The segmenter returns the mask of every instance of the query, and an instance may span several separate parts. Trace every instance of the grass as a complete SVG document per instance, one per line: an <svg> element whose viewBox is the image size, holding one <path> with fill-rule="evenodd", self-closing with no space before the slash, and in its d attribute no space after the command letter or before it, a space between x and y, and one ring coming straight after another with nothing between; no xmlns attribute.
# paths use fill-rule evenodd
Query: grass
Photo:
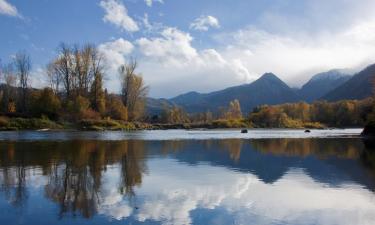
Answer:
<svg viewBox="0 0 375 225"><path fill-rule="evenodd" d="M136 130L137 128L135 124L133 123L126 122L113 120L82 120L78 123L78 127L79 129L88 130L100 131L107 130Z"/></svg>
<svg viewBox="0 0 375 225"><path fill-rule="evenodd" d="M28 130L49 129L62 129L63 125L60 124L45 118L14 118L0 117L0 130Z"/></svg>
<svg viewBox="0 0 375 225"><path fill-rule="evenodd" d="M275 127L262 126L262 124L253 124L247 120L243 119L219 120L215 120L210 123L204 123L164 124L152 124L137 122L128 122L110 119L92 120L94 119L86 120L81 120L77 122L68 122L64 121L58 122L52 121L47 118L16 118L0 117L0 130L27 130L50 129L75 129L82 130L103 131L108 130L112 131L123 130L127 131L132 130L161 129L180 129L203 128L211 129L226 128L250 128L254 127L263 128L298 128L321 129L326 127L320 123L304 122L296 120L287 120Z"/></svg>

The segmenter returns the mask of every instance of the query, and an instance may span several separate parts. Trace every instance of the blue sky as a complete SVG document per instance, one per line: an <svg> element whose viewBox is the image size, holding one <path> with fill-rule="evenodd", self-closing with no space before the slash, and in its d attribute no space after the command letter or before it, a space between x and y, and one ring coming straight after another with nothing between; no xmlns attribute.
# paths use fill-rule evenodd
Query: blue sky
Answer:
<svg viewBox="0 0 375 225"><path fill-rule="evenodd" d="M59 43L78 44L95 43L106 58L106 86L115 93L119 90L116 72L117 67L131 57L137 57L140 66L138 70L150 86L150 95L156 97L170 97L190 90L206 92L250 82L267 72L273 72L292 86L300 86L315 73L335 68L345 68L357 70L375 61L375 0L362 0L360 4L354 0L215 0L50 0L0 0L0 57L5 64L18 50L26 50L31 56L33 63L33 85L43 86L43 68L55 55Z"/></svg>

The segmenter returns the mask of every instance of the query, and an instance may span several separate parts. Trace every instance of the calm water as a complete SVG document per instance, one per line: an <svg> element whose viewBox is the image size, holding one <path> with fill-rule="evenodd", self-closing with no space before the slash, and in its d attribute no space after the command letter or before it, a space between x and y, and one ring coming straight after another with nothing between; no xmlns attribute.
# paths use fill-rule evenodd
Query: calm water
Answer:
<svg viewBox="0 0 375 225"><path fill-rule="evenodd" d="M115 132L69 132L0 132L0 224L99 224L297 224L348 224L375 224L375 144L365 142L356 136L361 130L314 131L309 135L300 130L252 131L246 135L239 134L238 130L220 131L164 131L127 133Z"/></svg>

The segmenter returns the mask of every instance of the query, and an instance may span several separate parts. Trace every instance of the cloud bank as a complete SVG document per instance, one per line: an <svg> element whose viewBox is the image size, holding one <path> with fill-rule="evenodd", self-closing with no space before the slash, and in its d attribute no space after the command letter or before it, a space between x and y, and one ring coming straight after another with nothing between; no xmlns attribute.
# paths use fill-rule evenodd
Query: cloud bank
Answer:
<svg viewBox="0 0 375 225"><path fill-rule="evenodd" d="M288 7L291 3L282 4L278 3L264 11L256 21L250 21L247 26L232 30L219 30L202 39L211 44L207 45L201 45L201 38L196 40L193 34L176 27L170 27L159 24L158 29L154 29L147 14L143 19L144 28L150 32L133 40L126 40L135 47L131 53L136 56L139 62L139 68L151 88L150 95L154 97L172 97L179 94L190 91L208 92L232 86L250 82L267 72L273 72L293 87L299 87L315 74L326 70L346 68L358 70L375 61L375 18L370 11L375 8L375 3L367 0L364 4L358 4L354 1L347 1L341 4L340 10L334 7L341 2L336 0L330 2L319 0L300 3L300 12L292 14L288 12ZM221 27L218 19L212 16L200 16L189 25L190 30L204 31ZM130 56L127 51L116 55L119 60L115 60L111 63L113 68ZM118 86L112 88L118 91Z"/></svg>
<svg viewBox="0 0 375 225"><path fill-rule="evenodd" d="M169 96L180 94L182 92L192 90L214 90L223 87L223 82L227 85L234 85L245 82L251 81L255 78L244 65L244 62L239 58L234 57L230 58L225 58L217 50L209 48L200 50L192 46L193 37L188 33L172 27L166 27L155 37L149 38L143 37L136 40L133 43L120 39L100 45L100 49L108 58L109 68L118 68L122 63L126 62L126 58L130 57L130 53L138 55L139 68L148 83L151 87L151 96L165 96L165 88L167 82ZM123 48L117 46L119 42L127 42L125 49L133 49L134 45L134 51L118 51ZM110 71L110 77L116 79L116 74L114 69ZM119 91L119 85L111 86Z"/></svg>

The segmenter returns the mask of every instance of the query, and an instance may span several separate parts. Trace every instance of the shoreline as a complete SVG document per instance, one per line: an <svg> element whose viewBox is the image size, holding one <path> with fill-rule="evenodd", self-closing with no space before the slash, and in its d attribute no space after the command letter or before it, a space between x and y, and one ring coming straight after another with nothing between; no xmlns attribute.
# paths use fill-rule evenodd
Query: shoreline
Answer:
<svg viewBox="0 0 375 225"><path fill-rule="evenodd" d="M303 129L263 129L255 128L250 130L247 134L240 133L240 129L220 129L204 130L200 129L188 130L157 130L123 131L88 131L66 130L26 131L8 131L0 132L0 141L82 141L90 140L93 141L181 141L228 140L264 140L273 139L277 140L290 139L360 139L364 141L369 140L360 135L362 129L347 129L325 130L311 130L311 133L305 133Z"/></svg>
<svg viewBox="0 0 375 225"><path fill-rule="evenodd" d="M18 117L12 118L0 117L0 131L29 131L58 130L63 130L67 131L71 130L78 131L120 131L153 130L171 130L184 129L188 130L197 129L204 129L208 130L221 129L299 129L304 130L317 129L321 130L340 129L351 129L349 128L363 129L363 127L330 127L320 124L313 126L308 125L304 126L273 127L257 127L245 120L238 121L232 120L226 120L214 121L206 123L185 123L167 124L159 123L137 122L129 122L109 119L95 120L64 121L54 121L47 118L24 118Z"/></svg>

